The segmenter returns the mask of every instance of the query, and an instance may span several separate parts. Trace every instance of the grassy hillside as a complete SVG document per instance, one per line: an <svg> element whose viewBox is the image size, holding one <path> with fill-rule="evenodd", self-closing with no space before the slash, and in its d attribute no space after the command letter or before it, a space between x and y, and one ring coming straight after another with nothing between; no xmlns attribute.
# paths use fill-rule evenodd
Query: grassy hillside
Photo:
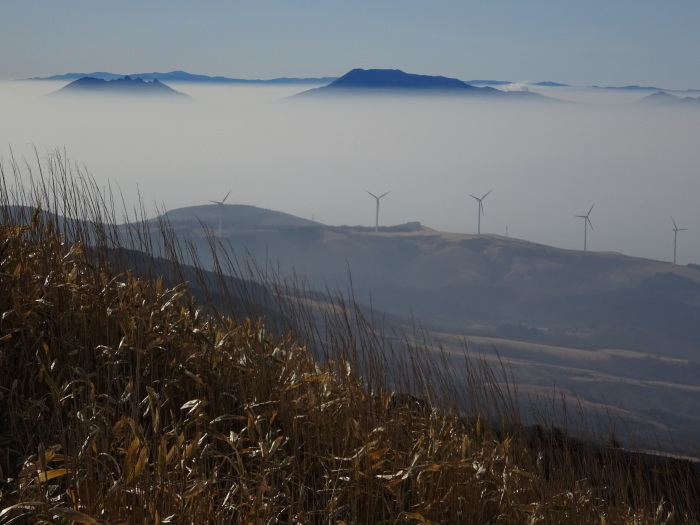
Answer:
<svg viewBox="0 0 700 525"><path fill-rule="evenodd" d="M206 300L226 291L217 283L201 281L197 301L191 283L174 281L185 273L166 223L161 225L158 239L140 239L144 246L161 243L171 255L172 273L166 280L153 275L163 263L154 259L149 273L145 258L138 272L126 270L113 221L92 234L90 246L79 238L88 231L82 222L60 224L49 219L53 210L91 221L115 216L87 176L66 168L60 158L51 157L39 183L17 187L19 167L1 163L0 244L0 512L0 523L359 523L671 523L688 523L700 520L700 474L693 463L624 452L607 435L589 443L573 439L547 422L530 428L522 428L505 372L467 359L459 385L427 340L394 333L405 345L392 347L351 302L340 297L325 306L322 351L312 354L306 346L318 329L299 295L277 308L289 316L290 333L271 333L256 309L246 319L223 308L226 302ZM12 205L33 202L49 214L18 215ZM281 302L290 291L278 282L266 282ZM463 406L458 390L468 393L469 406ZM50 204L60 202L64 209L52 210ZM134 239L147 231L133 229Z"/></svg>
<svg viewBox="0 0 700 525"><path fill-rule="evenodd" d="M391 313L393 325L403 317L403 329L411 332L413 322L449 347L452 368L459 369L463 360L461 350L466 343L472 353L496 363L503 358L512 369L512 380L521 391L550 398L559 388L601 411L624 415L624 423L617 425L633 433L637 444L698 455L700 428L700 363L697 348L700 332L700 273L696 267L609 253L559 249L522 240L492 235L473 235L439 232L414 224L381 228L377 234L373 228L326 226L272 211L232 204L200 206L170 211L164 215L177 238L193 243L200 265L214 269L211 246L211 233L235 255L248 254L265 272L273 269L281 275L298 275L313 288L350 289L359 303L371 304L377 317ZM159 222L150 223L157 235ZM608 427L610 418L604 417L601 424Z"/></svg>
<svg viewBox="0 0 700 525"><path fill-rule="evenodd" d="M419 227L402 232L383 228L377 235L371 229L326 226L268 210L255 209L255 215L242 205L208 206L169 211L165 216L178 236L204 247L209 242L203 226L209 226L223 243L229 244L239 253L248 252L257 260L303 276L315 287L330 285L344 287L350 270L356 295L364 302L371 298L376 309L417 316L428 326L445 331L502 337L509 327L522 328L521 340L582 348L620 348L645 351L675 357L694 358L700 327L694 321L700 313L700 271L693 265L686 266L612 253L567 250L500 236L445 233ZM202 264L209 265L204 252Z"/></svg>

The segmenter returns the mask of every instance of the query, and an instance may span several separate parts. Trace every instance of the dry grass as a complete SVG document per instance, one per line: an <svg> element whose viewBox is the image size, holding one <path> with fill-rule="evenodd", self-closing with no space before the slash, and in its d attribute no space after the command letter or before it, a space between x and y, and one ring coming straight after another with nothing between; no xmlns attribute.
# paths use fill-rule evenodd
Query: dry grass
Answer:
<svg viewBox="0 0 700 525"><path fill-rule="evenodd" d="M211 237L218 264L214 274L181 265L183 249L162 222L155 232L144 222L120 232L112 198L97 191L86 172L56 153L33 166L38 175L13 161L1 165L0 244L0 524L35 523L288 523L379 524L412 523L692 523L700 520L697 470L688 462L653 462L608 446L582 443L547 425L522 429L506 372L467 359L459 370L420 333L382 335L370 315L341 294L322 299L254 266L247 267L269 292L227 277L239 264ZM273 334L259 313L272 305L287 333ZM146 259L136 257L125 248L143 249Z"/></svg>

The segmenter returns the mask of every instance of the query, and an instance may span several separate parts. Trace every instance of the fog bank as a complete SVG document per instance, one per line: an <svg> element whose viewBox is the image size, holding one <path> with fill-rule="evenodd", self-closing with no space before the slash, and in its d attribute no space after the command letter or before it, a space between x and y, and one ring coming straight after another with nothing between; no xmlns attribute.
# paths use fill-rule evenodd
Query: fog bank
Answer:
<svg viewBox="0 0 700 525"><path fill-rule="evenodd" d="M298 86L224 86L172 84L196 101L104 99L57 100L44 95L64 85L50 82L1 82L0 87L0 155L7 161L11 146L16 159L33 159L35 146L42 157L58 147L87 168L101 186L119 185L128 207L136 206L139 192L149 211L157 205L169 210L219 199L232 189L228 202L269 208L334 225L374 224L375 202L365 190L378 194L392 190L381 202L380 223L385 225L416 221L443 231L477 233L477 204L468 194L481 195L492 190L484 202L481 232L512 236L565 248L583 248L583 215L595 203L590 217L594 230L588 232L588 249L670 260L673 256L672 215L683 230L678 237L678 263L700 263L700 210L695 202L700 192L700 152L696 146L700 130L700 111L694 108L646 108L632 103L647 94L549 88L541 92L582 103L549 105L476 100L413 98L288 102L283 99L305 88Z"/></svg>

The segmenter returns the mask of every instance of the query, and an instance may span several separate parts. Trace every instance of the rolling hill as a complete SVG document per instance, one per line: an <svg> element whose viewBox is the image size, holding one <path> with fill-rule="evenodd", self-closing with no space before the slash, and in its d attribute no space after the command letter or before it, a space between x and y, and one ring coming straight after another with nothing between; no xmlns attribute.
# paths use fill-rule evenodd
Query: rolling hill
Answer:
<svg viewBox="0 0 700 525"><path fill-rule="evenodd" d="M700 317L700 269L618 254L566 250L495 235L473 235L438 232L415 223L401 227L382 228L376 235L371 228L328 226L280 212L241 205L208 205L169 211L166 216L177 232L199 242L205 238L202 222L216 234L221 220L221 241L260 260L268 259L285 271L298 273L314 286L345 287L350 270L357 297L366 302L370 296L376 308L405 315L413 311L425 324L457 333L472 330L489 335L520 326L537 342L564 343L593 348L620 345L650 352L659 345L683 358L695 356L695 341L700 339L700 326L690 320Z"/></svg>
<svg viewBox="0 0 700 525"><path fill-rule="evenodd" d="M624 412L625 421L641 435L660 434L665 440L671 427L678 441L691 440L700 430L700 391L697 382L700 366L697 349L700 333L700 268L618 254L566 250L497 235L472 235L440 232L415 224L381 228L377 234L367 227L328 226L274 211L239 205L210 205L169 211L167 217L177 236L192 243L203 266L214 265L206 256L212 238L231 248L232 255L240 260L252 259L259 267L275 269L279 276L295 276L304 287L348 293L351 285L354 300L371 306L374 316L398 330L415 331L413 324L454 349L455 366L460 366L462 345L496 363L505 358L519 387L530 395L547 396L561 388L588 410Z"/></svg>

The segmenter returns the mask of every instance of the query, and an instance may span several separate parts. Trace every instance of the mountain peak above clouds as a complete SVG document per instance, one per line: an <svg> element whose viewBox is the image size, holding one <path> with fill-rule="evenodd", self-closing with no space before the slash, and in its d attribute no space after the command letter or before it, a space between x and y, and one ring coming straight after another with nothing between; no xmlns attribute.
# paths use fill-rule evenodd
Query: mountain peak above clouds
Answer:
<svg viewBox="0 0 700 525"><path fill-rule="evenodd" d="M129 76L125 76L117 79L107 80L87 76L78 79L58 90L53 92L53 94L90 94L94 93L103 94L108 94L148 96L173 96L190 98L187 95L171 88L158 80L146 81L140 78L133 78Z"/></svg>
<svg viewBox="0 0 700 525"><path fill-rule="evenodd" d="M431 76L406 73L397 69L366 69L355 68L331 83L328 87L339 88L364 88L387 89L425 89L448 90L466 90L477 89L457 79L440 76Z"/></svg>
<svg viewBox="0 0 700 525"><path fill-rule="evenodd" d="M315 96L381 94L400 95L480 96L506 98L520 98L524 97L543 100L547 98L539 94L526 91L503 91L490 86L477 87L457 79L448 77L413 74L396 69L362 69L358 68L352 70L329 84L321 87L307 90L297 94L293 97L311 98Z"/></svg>
<svg viewBox="0 0 700 525"><path fill-rule="evenodd" d="M691 105L700 107L700 97L696 98L688 96L689 97L679 97L661 90L659 90L637 101L638 104L643 104L649 106L675 106L682 105L686 106Z"/></svg>

